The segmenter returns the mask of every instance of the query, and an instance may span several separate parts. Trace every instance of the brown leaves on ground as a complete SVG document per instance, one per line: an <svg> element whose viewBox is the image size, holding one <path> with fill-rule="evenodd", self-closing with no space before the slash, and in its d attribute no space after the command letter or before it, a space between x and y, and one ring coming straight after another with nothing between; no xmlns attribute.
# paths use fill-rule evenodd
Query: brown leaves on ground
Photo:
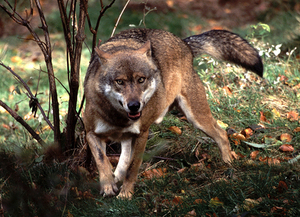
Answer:
<svg viewBox="0 0 300 217"><path fill-rule="evenodd" d="M142 173L141 175L147 179L159 178L160 177L164 176L166 174L167 170L166 168L153 168L155 169L148 170Z"/></svg>
<svg viewBox="0 0 300 217"><path fill-rule="evenodd" d="M285 152L288 154L284 158L281 154L280 157L272 156L271 157L267 156L263 156L259 150L253 150L250 154L250 158L252 161L257 160L263 163L266 163L270 165L274 165L279 164L283 161L289 160L293 158L287 153L294 152L293 137L290 133L283 133L278 136L274 135L275 136L265 135L262 138L262 143L260 144L250 142L246 142L253 137L257 136L257 131L260 135L266 128L262 123L257 125L253 125L237 133L234 129L228 130L229 135L229 139L236 145L241 145L242 143L254 148L258 149L263 148L277 148L278 151ZM241 158L247 157L239 153L235 154ZM293 130L293 132L300 132L300 128L298 127ZM263 113L261 111L261 118Z"/></svg>
<svg viewBox="0 0 300 217"><path fill-rule="evenodd" d="M280 145L279 149L284 152L293 152L294 151L294 147L293 146L288 144L285 144L281 146Z"/></svg>
<svg viewBox="0 0 300 217"><path fill-rule="evenodd" d="M299 114L297 112L293 111L292 111L288 113L287 114L287 119L289 119L291 121L298 121L299 119Z"/></svg>
<svg viewBox="0 0 300 217"><path fill-rule="evenodd" d="M288 143L292 141L292 136L291 135L287 133L284 133L280 135L280 140L284 142L287 142Z"/></svg>
<svg viewBox="0 0 300 217"><path fill-rule="evenodd" d="M255 160L257 156L259 153L259 151L257 150L252 152L251 151L250 158L253 160Z"/></svg>
<svg viewBox="0 0 300 217"><path fill-rule="evenodd" d="M280 114L280 113L275 107L271 112L267 111L260 111L260 121L263 122L270 123L275 119L277 119L281 117L286 117L289 121L293 122L294 121L298 121L299 119L299 113L295 111L291 111L285 114Z"/></svg>
<svg viewBox="0 0 300 217"><path fill-rule="evenodd" d="M174 133L178 135L181 135L182 133L181 129L178 127L176 126L172 126L167 129Z"/></svg>

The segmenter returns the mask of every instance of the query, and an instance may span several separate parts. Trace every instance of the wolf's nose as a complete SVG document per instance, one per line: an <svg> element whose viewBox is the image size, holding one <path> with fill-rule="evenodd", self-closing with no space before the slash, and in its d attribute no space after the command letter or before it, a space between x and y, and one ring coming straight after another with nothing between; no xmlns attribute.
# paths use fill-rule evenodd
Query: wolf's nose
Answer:
<svg viewBox="0 0 300 217"><path fill-rule="evenodd" d="M140 106L140 102L136 101L132 101L127 104L127 105L130 111L133 112L137 112L139 110Z"/></svg>

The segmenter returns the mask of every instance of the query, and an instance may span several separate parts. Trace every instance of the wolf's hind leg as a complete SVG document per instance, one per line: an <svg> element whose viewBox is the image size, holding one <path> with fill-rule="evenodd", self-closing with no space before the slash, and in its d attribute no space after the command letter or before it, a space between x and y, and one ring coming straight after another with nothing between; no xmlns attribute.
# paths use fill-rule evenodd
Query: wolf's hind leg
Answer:
<svg viewBox="0 0 300 217"><path fill-rule="evenodd" d="M210 137L213 138L218 145L223 161L227 163L232 160L231 150L226 131L221 128L213 117L210 110L206 97L206 94L203 85L198 77L193 77L192 77L188 85L183 88L181 94L177 96L176 100L180 108L186 116L189 122L191 122L194 126L202 131ZM198 75L195 73L196 76Z"/></svg>

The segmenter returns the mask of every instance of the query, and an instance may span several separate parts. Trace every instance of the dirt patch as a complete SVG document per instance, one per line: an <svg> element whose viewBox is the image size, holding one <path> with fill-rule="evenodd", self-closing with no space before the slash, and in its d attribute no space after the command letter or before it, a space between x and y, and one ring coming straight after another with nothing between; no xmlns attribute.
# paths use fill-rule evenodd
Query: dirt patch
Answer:
<svg viewBox="0 0 300 217"><path fill-rule="evenodd" d="M169 11L180 11L196 17L198 18L207 20L211 28L217 27L221 27L229 29L257 22L257 16L268 9L268 3L263 0L250 0L246 1L232 0L167 0L164 1L160 0L148 0L146 5L150 8L156 7L158 12L165 13ZM0 36L4 37L10 35L27 35L28 33L26 28L13 22L4 11L0 8ZM41 0L41 4L45 14L49 13L54 10L58 10L56 0ZM145 5L139 0L132 0L128 7L133 10L138 10L143 11ZM32 28L37 28L40 22L37 11L34 11L33 17L31 21ZM114 3L119 5L121 9L127 0L124 0ZM23 3L18 8L30 8L30 6ZM21 15L25 14L24 10Z"/></svg>
<svg viewBox="0 0 300 217"><path fill-rule="evenodd" d="M163 1L159 0L148 0L147 5L148 7L152 8L156 7L158 11L160 11L164 13L168 11L180 11L199 18L200 19L204 19L208 21L211 27L217 26L221 26L224 28L232 28L241 26L257 22L257 17L262 13L268 9L269 2L262 0L250 0L246 1L232 0L168 0ZM129 6L132 9L143 10L144 4L137 0L132 0Z"/></svg>

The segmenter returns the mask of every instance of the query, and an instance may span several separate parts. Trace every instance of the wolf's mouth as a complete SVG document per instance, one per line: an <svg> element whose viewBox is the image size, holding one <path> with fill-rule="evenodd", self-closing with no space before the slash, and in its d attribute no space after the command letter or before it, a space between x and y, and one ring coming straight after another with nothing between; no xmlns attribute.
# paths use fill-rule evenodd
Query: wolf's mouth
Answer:
<svg viewBox="0 0 300 217"><path fill-rule="evenodd" d="M127 113L127 115L130 119L135 120L139 119L141 116L141 112L135 112L137 113L132 112L131 113Z"/></svg>

